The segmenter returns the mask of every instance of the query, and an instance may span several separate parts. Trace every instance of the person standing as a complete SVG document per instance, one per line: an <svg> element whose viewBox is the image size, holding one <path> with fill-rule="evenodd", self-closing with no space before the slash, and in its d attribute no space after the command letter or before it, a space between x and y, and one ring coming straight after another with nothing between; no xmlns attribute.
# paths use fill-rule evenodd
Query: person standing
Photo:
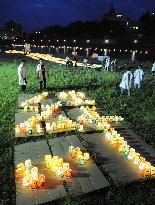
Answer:
<svg viewBox="0 0 155 205"><path fill-rule="evenodd" d="M25 60L22 60L21 64L19 65L18 70L19 84L21 87L21 91L25 92L27 83L26 72L26 67Z"/></svg>
<svg viewBox="0 0 155 205"><path fill-rule="evenodd" d="M152 70L151 68L152 74L153 75L155 75L155 61L152 65Z"/></svg>
<svg viewBox="0 0 155 205"><path fill-rule="evenodd" d="M43 60L41 57L39 60L39 64L37 66L37 71L36 69L38 76L37 77L39 80L40 86L40 90L45 89L46 89L46 81L48 77L48 71L47 67L43 64Z"/></svg>
<svg viewBox="0 0 155 205"><path fill-rule="evenodd" d="M144 73L140 66L138 66L138 68L134 73L134 89L138 89L138 92L140 92L141 83L143 79Z"/></svg>
<svg viewBox="0 0 155 205"><path fill-rule="evenodd" d="M126 89L128 92L128 96L131 96L131 90L130 92L131 88L133 75L131 72L132 71L128 71L124 73L122 79L122 80L119 86L121 90L121 96L123 94Z"/></svg>

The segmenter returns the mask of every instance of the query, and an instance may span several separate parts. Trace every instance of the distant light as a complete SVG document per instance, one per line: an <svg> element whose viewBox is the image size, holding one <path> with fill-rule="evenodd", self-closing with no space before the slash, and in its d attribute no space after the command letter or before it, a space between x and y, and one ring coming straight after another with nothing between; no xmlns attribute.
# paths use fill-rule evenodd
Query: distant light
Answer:
<svg viewBox="0 0 155 205"><path fill-rule="evenodd" d="M63 41L66 42L66 40Z"/></svg>
<svg viewBox="0 0 155 205"><path fill-rule="evenodd" d="M42 43L42 40L41 41Z"/></svg>
<svg viewBox="0 0 155 205"><path fill-rule="evenodd" d="M155 13L152 13L152 15L155 15Z"/></svg>
<svg viewBox="0 0 155 205"><path fill-rule="evenodd" d="M79 49L82 50L82 47Z"/></svg>
<svg viewBox="0 0 155 205"><path fill-rule="evenodd" d="M124 51L127 52L127 50Z"/></svg>
<svg viewBox="0 0 155 205"><path fill-rule="evenodd" d="M122 16L122 14L117 14L117 18L123 17Z"/></svg>
<svg viewBox="0 0 155 205"><path fill-rule="evenodd" d="M114 53L116 50L117 49L113 49Z"/></svg>
<svg viewBox="0 0 155 205"><path fill-rule="evenodd" d="M78 49L78 47L75 48Z"/></svg>
<svg viewBox="0 0 155 205"><path fill-rule="evenodd" d="M25 40L24 41L25 43Z"/></svg>
<svg viewBox="0 0 155 205"><path fill-rule="evenodd" d="M34 43L34 40L33 41Z"/></svg>
<svg viewBox="0 0 155 205"><path fill-rule="evenodd" d="M49 40L48 40L49 42L51 41Z"/></svg>
<svg viewBox="0 0 155 205"><path fill-rule="evenodd" d="M129 22L127 22L127 27L129 24Z"/></svg>
<svg viewBox="0 0 155 205"><path fill-rule="evenodd" d="M72 41L75 42L76 42L76 40Z"/></svg>
<svg viewBox="0 0 155 205"><path fill-rule="evenodd" d="M122 50L119 51L122 52Z"/></svg>
<svg viewBox="0 0 155 205"><path fill-rule="evenodd" d="M36 35L38 33L36 30Z"/></svg>
<svg viewBox="0 0 155 205"><path fill-rule="evenodd" d="M101 51L103 50L102 48Z"/></svg>
<svg viewBox="0 0 155 205"><path fill-rule="evenodd" d="M87 43L91 42L89 41L91 40L86 40Z"/></svg>
<svg viewBox="0 0 155 205"><path fill-rule="evenodd" d="M97 48L94 49L97 50Z"/></svg>
<svg viewBox="0 0 155 205"><path fill-rule="evenodd" d="M56 41L59 42L59 40Z"/></svg>
<svg viewBox="0 0 155 205"><path fill-rule="evenodd" d="M137 41L135 38L134 43L138 43L138 39Z"/></svg>
<svg viewBox="0 0 155 205"><path fill-rule="evenodd" d="M148 54L148 51L145 51L145 54Z"/></svg>
<svg viewBox="0 0 155 205"><path fill-rule="evenodd" d="M109 43L109 40L107 39L106 38L105 43Z"/></svg>

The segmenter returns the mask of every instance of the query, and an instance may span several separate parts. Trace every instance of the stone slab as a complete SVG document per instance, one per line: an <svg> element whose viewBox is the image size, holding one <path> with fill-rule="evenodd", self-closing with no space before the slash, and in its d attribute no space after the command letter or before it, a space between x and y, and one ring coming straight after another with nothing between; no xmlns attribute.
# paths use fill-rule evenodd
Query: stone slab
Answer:
<svg viewBox="0 0 155 205"><path fill-rule="evenodd" d="M32 112L22 112L18 110L16 114L15 115L15 126L26 121L33 116L36 116L36 113ZM53 122L57 122L59 117L59 115L61 115L65 117L66 117L66 113L65 115L64 111L60 110L60 112L55 114L50 118L46 120L45 121L45 122L49 122L51 125ZM31 137L43 136L44 134L43 132L39 133L35 132L37 131L35 129L33 134L25 134L27 135L21 134L15 134L15 137L19 138L22 137L33 136ZM63 130L61 131L56 131L52 133L64 132L63 131Z"/></svg>
<svg viewBox="0 0 155 205"><path fill-rule="evenodd" d="M66 190L64 188L62 180L57 177L53 174L52 175L51 171L46 169L43 162L44 160L44 155L47 154L51 154L51 153L48 146L46 141L42 139L42 141L28 143L22 144L15 146L15 154L14 152L15 158L15 166L19 163L23 162L27 159L31 159L32 160L32 164L33 166L37 166L39 169L39 173L43 173L46 177L46 181L45 186L41 186L40 188L36 190L32 190L28 188L23 187L21 179L16 179L16 204L18 205L37 204L41 204L56 200L61 198L67 196Z"/></svg>
<svg viewBox="0 0 155 205"><path fill-rule="evenodd" d="M68 149L71 144L75 147L80 147L83 152L87 152L86 151L79 139L74 135L71 136L63 137L55 139L48 139L49 143L50 143L53 154L58 154L69 162L70 166L73 171L73 177L69 180L67 180L67 184L70 196L77 196L83 194L89 193L105 187L109 186L109 183L100 171L92 159L91 159L84 165L79 165L76 160L72 159L71 158Z"/></svg>
<svg viewBox="0 0 155 205"><path fill-rule="evenodd" d="M21 103L34 97L38 95L40 93L35 93L37 94L20 94L18 98L18 108L23 108L21 105ZM46 100L44 100L40 103L44 105L48 104L49 104L49 105L57 102L56 98L52 95L49 94L45 99Z"/></svg>
<svg viewBox="0 0 155 205"><path fill-rule="evenodd" d="M103 170L107 172L110 177L111 177L113 181L122 182L128 182L143 178L142 174L140 172L133 163L128 160L117 151L113 146L102 134L103 133L96 133L94 134L83 134L83 136L82 137L88 142L89 146L93 148L94 151L97 156L97 159L101 161L100 162L102 165Z"/></svg>

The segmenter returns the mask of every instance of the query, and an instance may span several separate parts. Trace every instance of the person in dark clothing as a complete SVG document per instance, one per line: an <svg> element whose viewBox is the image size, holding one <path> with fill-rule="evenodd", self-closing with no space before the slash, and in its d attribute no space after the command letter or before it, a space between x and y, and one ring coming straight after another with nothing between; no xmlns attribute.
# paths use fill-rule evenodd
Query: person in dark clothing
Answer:
<svg viewBox="0 0 155 205"><path fill-rule="evenodd" d="M48 77L48 70L44 64L43 65L43 60L41 59L39 59L39 64L37 66L37 71L38 77L37 77L39 80L40 86L40 90L44 89L42 88L46 89L46 81Z"/></svg>

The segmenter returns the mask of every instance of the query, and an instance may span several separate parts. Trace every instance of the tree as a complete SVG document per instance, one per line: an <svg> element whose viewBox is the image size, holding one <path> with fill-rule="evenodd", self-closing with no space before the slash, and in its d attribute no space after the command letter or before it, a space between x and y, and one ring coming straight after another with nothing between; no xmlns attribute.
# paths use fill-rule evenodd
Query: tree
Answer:
<svg viewBox="0 0 155 205"><path fill-rule="evenodd" d="M22 34L22 26L18 23L17 23L12 20L11 20L6 23L5 24L3 28L3 38L6 39L13 39L18 36L21 36Z"/></svg>

